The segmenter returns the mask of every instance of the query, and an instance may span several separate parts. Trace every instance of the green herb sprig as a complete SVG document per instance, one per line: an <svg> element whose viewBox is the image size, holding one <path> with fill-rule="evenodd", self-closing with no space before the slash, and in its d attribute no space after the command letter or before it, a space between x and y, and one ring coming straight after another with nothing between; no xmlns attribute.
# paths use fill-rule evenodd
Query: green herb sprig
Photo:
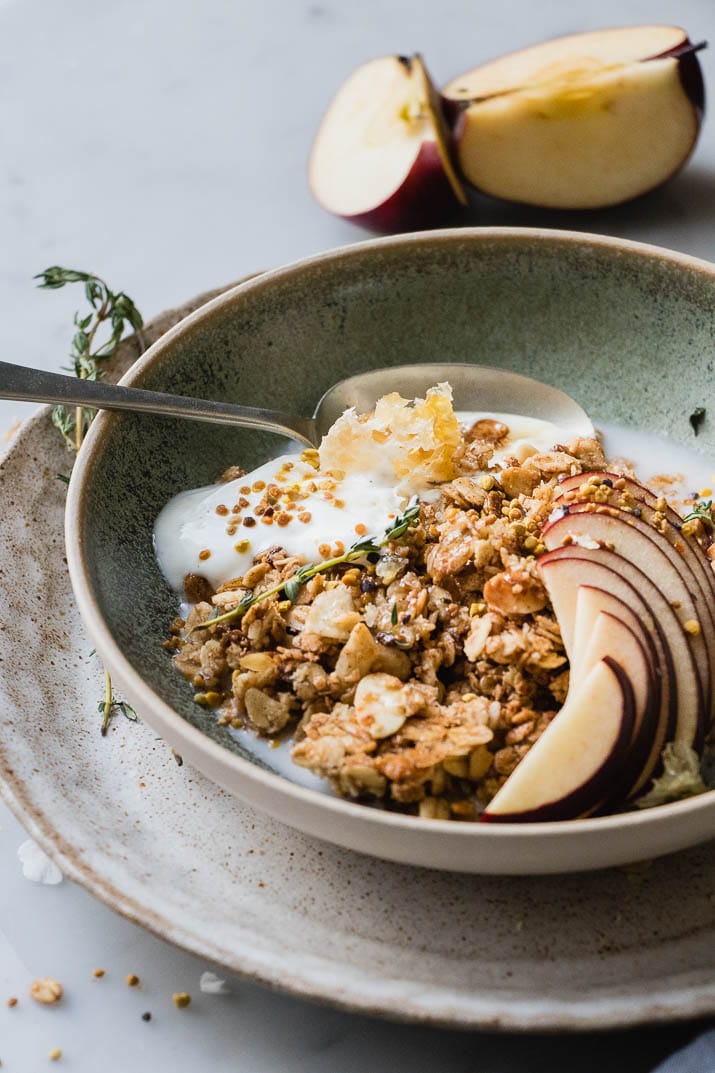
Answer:
<svg viewBox="0 0 715 1073"><path fill-rule="evenodd" d="M106 736L111 720L115 715L120 714L132 722L138 722L138 717L132 706L128 702L115 698L111 678L109 674L105 669L105 698L98 703L98 711L103 715L100 730L101 736Z"/></svg>
<svg viewBox="0 0 715 1073"><path fill-rule="evenodd" d="M218 610L203 622L192 627L191 633L199 629L236 620L241 617L252 606L280 593L292 603L296 601L301 586L316 575L330 570L337 566L350 563L358 563L365 558L369 562L375 562L382 548L404 536L408 529L416 525L419 517L419 502L415 500L409 504L405 510L385 532L382 538L366 537L356 542L343 554L312 564L307 564L299 569L286 580L258 594L249 593L234 609L219 615Z"/></svg>
<svg viewBox="0 0 715 1073"><path fill-rule="evenodd" d="M127 329L140 330L143 323L142 317L133 301L123 291L115 292L97 275L53 265L35 276L41 282L37 285L44 289L59 289L70 283L82 283L91 310L83 315L76 311L74 318L75 331L71 341L70 356L72 363L69 369L81 379L97 380L101 377L100 363L112 355ZM56 406L52 412L52 421L65 440L70 449L78 450L95 412L80 406L69 412L64 406ZM104 325L103 341L98 341L98 332Z"/></svg>
<svg viewBox="0 0 715 1073"><path fill-rule="evenodd" d="M702 521L711 528L715 528L715 517L713 511L713 502L710 498L709 500L699 502L694 506L692 511L683 517L683 523L698 520Z"/></svg>
<svg viewBox="0 0 715 1073"><path fill-rule="evenodd" d="M143 324L143 319L134 302L123 291L113 292L103 279L93 274L52 265L34 277L41 289L59 289L70 283L82 283L90 311L83 315L76 311L73 320L75 331L71 341L70 354L72 365L68 368L81 379L98 380L101 376L99 363L112 356L128 327L138 332ZM78 451L94 415L94 410L79 407L70 412L63 406L56 406L51 413L52 423L62 435L69 449ZM105 696L98 704L98 710L102 714L101 735L106 735L111 720L118 712L133 722L137 720L137 715L128 703L115 698L110 674L105 669ZM58 473L55 477L64 483L70 483L67 475ZM103 328L104 341L99 342L98 331Z"/></svg>

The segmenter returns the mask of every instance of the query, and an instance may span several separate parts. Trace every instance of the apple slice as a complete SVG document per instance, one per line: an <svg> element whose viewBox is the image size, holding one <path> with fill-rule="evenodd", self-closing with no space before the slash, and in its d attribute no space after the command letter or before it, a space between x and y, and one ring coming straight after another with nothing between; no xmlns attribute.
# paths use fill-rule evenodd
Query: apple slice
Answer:
<svg viewBox="0 0 715 1073"><path fill-rule="evenodd" d="M338 91L323 120L314 143L309 164L309 184L314 197L325 210L372 229L389 232L435 225L466 203L466 195L449 157L447 128L442 114L441 102L419 54L411 57L391 56L376 59L358 68Z"/></svg>
<svg viewBox="0 0 715 1073"><path fill-rule="evenodd" d="M633 692L628 676L614 660L607 657L596 664L577 690L570 692L563 707L538 740L510 775L480 818L485 822L528 822L572 819L589 813L608 796L611 780L621 767L631 738L634 718Z"/></svg>
<svg viewBox="0 0 715 1073"><path fill-rule="evenodd" d="M578 559L574 548L572 556L563 548L540 557L540 571L562 631L566 649L571 659L575 658L578 673L579 656L574 650L574 637L583 626L579 618L590 613L592 622L599 611L610 612L632 626L635 617L635 632L650 652L658 693L658 705L650 749L644 759L641 771L637 773L628 794L633 797L646 785L658 768L665 743L673 739L676 731L679 692L689 688L691 701L697 690L691 677L686 684L676 681L676 671L664 631L641 595L631 584L596 560Z"/></svg>
<svg viewBox="0 0 715 1073"><path fill-rule="evenodd" d="M571 673L578 678L583 676L585 666L590 666L600 651L601 656L606 653L606 642L619 644L618 636L611 631L607 633L602 624L603 620L617 619L638 641L640 652L632 655L632 642L626 637L625 647L620 646L620 654L610 653L630 674L634 690L636 724L628 758L628 770L624 770L622 782L614 788L614 797L620 801L634 797L641 792L659 768L670 721L670 703L652 639L642 622L631 609L609 593L587 586L581 586L578 591L576 617L576 637L583 637L589 651L583 654L577 644L576 662L571 664ZM630 666L639 667L641 655L645 658L647 669L646 701L643 706L643 687L638 684L642 679L639 670L632 674Z"/></svg>
<svg viewBox="0 0 715 1073"><path fill-rule="evenodd" d="M665 500L634 479L605 471L592 471L565 478L554 490L554 500L557 504L563 501L568 504L592 499L597 493L602 501L625 510L637 509L643 519L661 529L676 549L690 564L705 584L706 590L715 596L715 574L706 551L711 542L710 537L682 536L683 519Z"/></svg>
<svg viewBox="0 0 715 1073"><path fill-rule="evenodd" d="M670 26L641 26L577 34L550 41L501 58L455 79L442 91L452 110L462 105L454 129L459 166L465 178L483 192L501 198L552 208L571 209L599 208L624 202L660 185L682 168L694 148L699 133L703 107L702 78L694 47L682 29Z"/></svg>
<svg viewBox="0 0 715 1073"><path fill-rule="evenodd" d="M633 630L619 616L600 610L585 634L580 631L578 621L575 642L577 668L571 667L572 680L580 681L605 657L611 657L627 674L633 688L634 700L634 724L627 754L619 771L614 773L612 782L602 808L609 809L619 806L629 797L636 787L646 782L645 769L649 766L649 776L657 766L662 746L654 754L654 742L659 736L660 696L659 683L649 658L649 652L641 639L643 629ZM585 623L583 613L579 621L582 629Z"/></svg>
<svg viewBox="0 0 715 1073"><path fill-rule="evenodd" d="M661 532L635 516L604 505L586 504L581 510L578 505L570 506L569 513L545 525L542 537L547 548L551 549L567 543L583 544L583 540L606 546L636 566L657 583L658 587L676 613L687 634L701 684L705 712L709 723L712 706L712 685L715 674L715 626L703 593L689 567Z"/></svg>
<svg viewBox="0 0 715 1073"><path fill-rule="evenodd" d="M657 585L631 562L604 548L590 549L577 545L558 546L539 558L540 573L550 595L557 596L552 601L557 619L561 623L560 614L568 613L568 604L570 588L576 590L580 584L589 584L613 593L643 616L644 624L660 649L658 660L669 661L675 687L675 726L668 734L667 740L683 741L697 751L701 750L705 728L705 714L702 688L688 637L670 604ZM552 572L562 571L558 593ZM567 605L565 609L556 605L560 597Z"/></svg>

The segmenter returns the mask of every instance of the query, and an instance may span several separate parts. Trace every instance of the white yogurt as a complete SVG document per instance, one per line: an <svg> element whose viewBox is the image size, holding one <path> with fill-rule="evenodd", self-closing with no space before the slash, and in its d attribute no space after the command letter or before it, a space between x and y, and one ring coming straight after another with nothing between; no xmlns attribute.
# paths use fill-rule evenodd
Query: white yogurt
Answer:
<svg viewBox="0 0 715 1073"><path fill-rule="evenodd" d="M326 558L325 547L339 554L339 542L346 549L364 534L380 538L408 501L397 490L397 479L386 471L350 472L337 479L320 475L297 455L284 455L270 461L238 480L180 493L166 504L155 523L154 542L159 564L170 585L179 591L187 573L204 575L213 587L244 574L258 555L277 543L306 563ZM460 412L456 415L466 428L486 416L505 423L511 431L495 453L494 461L500 463L526 443L539 450L549 450L563 434L556 426L543 420L503 413ZM270 484L282 490L269 523L254 512ZM421 489L420 494L428 499L430 489Z"/></svg>
<svg viewBox="0 0 715 1073"><path fill-rule="evenodd" d="M537 452L547 451L563 440L572 438L572 434L561 429L556 425L542 419L508 413L456 411L456 415L462 425L468 428L479 420L488 419L500 422L509 428L509 433L494 451L492 464L502 466L508 457L518 455L519 449L528 447L535 448Z"/></svg>
<svg viewBox="0 0 715 1073"><path fill-rule="evenodd" d="M321 547L330 546L332 552L339 553L338 541L346 548L366 534L381 536L404 503L395 488L367 473L348 474L341 480L334 480L318 474L298 456L284 455L267 463L238 480L181 493L168 502L157 519L154 532L156 554L162 571L173 588L180 589L185 575L191 572L201 574L215 587L246 572L258 554L277 544L307 563L327 557ZM254 512L270 484L282 489L269 524ZM237 513L231 513L241 502L247 504ZM288 472L281 470L286 463L292 466ZM279 523L286 517L291 518L285 526Z"/></svg>
<svg viewBox="0 0 715 1073"><path fill-rule="evenodd" d="M611 424L601 424L599 428L606 458L612 460L623 459L632 463L638 480L647 485L654 483L654 491L661 491L675 508L679 510L679 501L702 495L711 499L715 488L715 458L709 458L696 450L676 443L662 436ZM663 477L675 478L664 483Z"/></svg>

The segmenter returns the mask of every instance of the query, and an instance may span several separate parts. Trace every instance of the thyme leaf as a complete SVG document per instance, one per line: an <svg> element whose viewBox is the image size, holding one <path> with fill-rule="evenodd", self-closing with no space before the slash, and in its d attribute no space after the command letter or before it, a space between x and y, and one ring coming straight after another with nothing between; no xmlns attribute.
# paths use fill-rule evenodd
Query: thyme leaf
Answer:
<svg viewBox="0 0 715 1073"><path fill-rule="evenodd" d="M76 312L73 321L75 330L70 343L71 370L81 379L97 380L102 375L98 364L112 355L127 329L139 330L143 323L142 317L133 301L123 291L113 292L104 280L94 274L52 265L34 277L41 289L59 289L70 283L83 283L85 296L91 308L89 313ZM94 414L92 410L77 406L72 412L61 405L52 409L51 420L66 441L68 448L78 450ZM97 333L101 328L105 337L103 342L98 342Z"/></svg>
<svg viewBox="0 0 715 1073"><path fill-rule="evenodd" d="M293 603L296 599L301 586L316 575L344 564L355 563L359 565L362 558L375 563L381 549L390 543L399 539L412 527L416 525L419 519L419 502L415 499L408 506L402 514L397 517L392 525L386 529L382 538L365 537L356 542L343 554L312 564L307 564L301 567L288 578L277 585L256 595L250 594L243 598L237 606L224 614L211 614L207 620L192 627L190 633L206 627L233 621L241 617L250 607L280 593Z"/></svg>
<svg viewBox="0 0 715 1073"><path fill-rule="evenodd" d="M132 706L126 701L116 699L114 693L110 676L105 669L105 697L98 704L98 711L103 715L100 730L101 736L106 736L111 720L119 713L132 722L138 722L138 716Z"/></svg>
<svg viewBox="0 0 715 1073"><path fill-rule="evenodd" d="M699 502L693 507L692 511L683 517L683 523L691 521L700 520L710 527L715 529L715 518L713 512L713 502L710 498L709 500Z"/></svg>

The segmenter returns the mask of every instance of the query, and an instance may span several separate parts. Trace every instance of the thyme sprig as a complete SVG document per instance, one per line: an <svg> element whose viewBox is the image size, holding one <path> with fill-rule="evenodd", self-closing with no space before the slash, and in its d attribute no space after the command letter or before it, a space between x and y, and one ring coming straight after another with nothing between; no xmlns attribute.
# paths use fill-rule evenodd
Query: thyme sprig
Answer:
<svg viewBox="0 0 715 1073"><path fill-rule="evenodd" d="M142 317L133 301L123 291L113 292L104 280L93 274L53 265L35 276L41 282L37 285L44 289L59 289L70 283L83 283L86 298L91 309L83 315L79 311L74 314L74 334L71 341L70 354L72 365L68 368L81 379L97 380L102 376L99 364L111 356L128 328L138 331L143 325ZM64 438L69 449L78 450L94 414L93 410L81 407L68 411L63 405L52 409L52 422ZM103 332L104 340L99 342L98 333L101 327L107 329Z"/></svg>
<svg viewBox="0 0 715 1073"><path fill-rule="evenodd" d="M103 715L100 730L101 736L106 736L111 720L115 715L120 714L132 722L138 722L138 717L134 709L128 702L116 699L109 673L105 669L105 697L98 704L98 711Z"/></svg>
<svg viewBox="0 0 715 1073"><path fill-rule="evenodd" d="M713 501L710 499L706 501L700 501L694 506L692 511L683 517L683 523L691 521L700 520L712 528L715 528L715 517L713 511Z"/></svg>
<svg viewBox="0 0 715 1073"><path fill-rule="evenodd" d="M357 541L343 554L319 562L302 566L288 578L276 585L258 594L250 593L243 598L237 606L224 614L214 613L203 622L192 627L190 634L196 630L232 621L242 617L249 608L275 595L282 593L284 598L294 603L303 584L318 574L328 571L343 564L358 563L362 560L369 562L376 562L381 550L390 543L400 539L412 527L416 525L419 517L419 501L413 500L401 515L397 517L393 525L387 528L382 538L368 536Z"/></svg>
<svg viewBox="0 0 715 1073"><path fill-rule="evenodd" d="M70 352L72 364L67 371L73 371L80 379L98 380L102 374L99 364L114 353L127 328L138 332L143 324L143 318L132 300L124 291L113 292L104 280L93 274L52 265L32 278L42 281L37 285L43 289L59 289L70 283L82 283L90 310L83 315L76 311L73 320L75 331L71 341ZM73 412L62 406L55 406L51 412L51 421L63 437L70 450L78 451L94 415L94 410L76 406ZM111 720L117 712L134 722L138 716L127 702L115 699L110 673L105 670L105 696L98 704L98 710L102 714L101 735L106 735ZM57 479L69 484L69 476L57 473ZM98 333L103 327L103 341L99 340Z"/></svg>

